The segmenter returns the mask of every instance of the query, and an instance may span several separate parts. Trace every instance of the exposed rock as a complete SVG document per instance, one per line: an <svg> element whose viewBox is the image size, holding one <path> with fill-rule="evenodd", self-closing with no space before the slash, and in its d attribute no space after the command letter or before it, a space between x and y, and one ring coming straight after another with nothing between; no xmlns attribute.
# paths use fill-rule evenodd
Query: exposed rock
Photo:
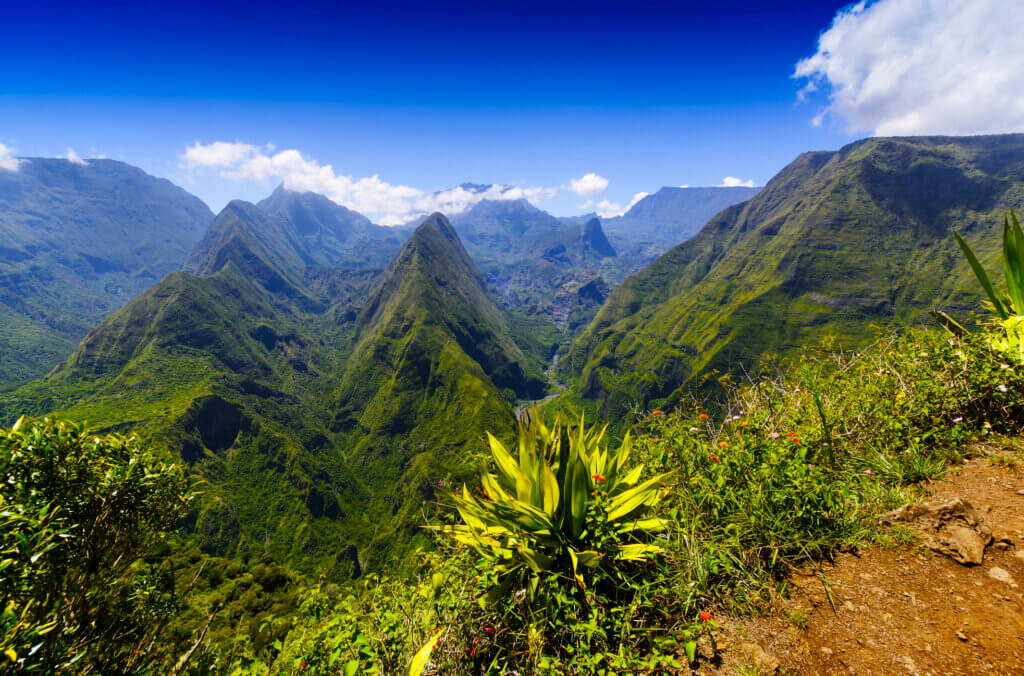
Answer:
<svg viewBox="0 0 1024 676"><path fill-rule="evenodd" d="M982 563L987 540L972 529L958 525L950 525L945 530L945 539L929 543L930 548L949 555L955 560L963 564L978 565Z"/></svg>
<svg viewBox="0 0 1024 676"><path fill-rule="evenodd" d="M738 646L738 651L743 657L747 665L755 669L757 674L772 674L776 673L780 666L779 660L764 650L760 645L752 643L743 643Z"/></svg>
<svg viewBox="0 0 1024 676"><path fill-rule="evenodd" d="M1004 569L999 567L992 567L988 572L989 577L997 581L1007 584L1014 584L1015 581L1012 575Z"/></svg>
<svg viewBox="0 0 1024 676"><path fill-rule="evenodd" d="M906 505L884 516L883 523L890 523L898 521L915 523L920 531L924 544L933 550L949 556L963 565L978 565L982 563L985 548L992 540L992 532L969 502L960 498L947 501L916 503Z"/></svg>

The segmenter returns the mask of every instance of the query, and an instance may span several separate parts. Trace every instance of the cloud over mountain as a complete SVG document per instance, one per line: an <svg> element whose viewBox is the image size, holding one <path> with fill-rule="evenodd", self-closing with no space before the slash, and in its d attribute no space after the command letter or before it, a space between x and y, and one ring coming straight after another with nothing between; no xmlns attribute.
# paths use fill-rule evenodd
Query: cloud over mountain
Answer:
<svg viewBox="0 0 1024 676"><path fill-rule="evenodd" d="M14 149L0 142L0 169L11 171L18 171L19 161L13 155Z"/></svg>
<svg viewBox="0 0 1024 676"><path fill-rule="evenodd" d="M1024 130L1024 46L1018 28L1024 25L1024 3L1013 0L866 0L839 11L830 27L819 36L817 53L797 63L793 77L808 80L799 98L817 91L827 92L827 102L813 120L818 125L829 115L843 119L852 131L870 131L877 135L960 134L1002 133Z"/></svg>
<svg viewBox="0 0 1024 676"><path fill-rule="evenodd" d="M289 190L319 192L340 204L369 216L382 225L402 224L436 211L451 214L461 213L482 200L510 200L525 199L533 202L552 197L558 192L558 188L491 185L481 190L463 186L447 190L432 192L409 186L388 183L376 175L359 178L337 173L330 164L323 165L294 149L278 151L270 144L261 147L246 143L217 141L209 144L193 143L179 155L179 166L188 171L215 170L224 178L235 181L280 179ZM607 180L592 173L578 180L587 182L588 189L592 189L597 178L607 186Z"/></svg>
<svg viewBox="0 0 1024 676"><path fill-rule="evenodd" d="M751 178L745 181L739 178L730 176L723 177L722 183L715 187L755 187L754 181Z"/></svg>

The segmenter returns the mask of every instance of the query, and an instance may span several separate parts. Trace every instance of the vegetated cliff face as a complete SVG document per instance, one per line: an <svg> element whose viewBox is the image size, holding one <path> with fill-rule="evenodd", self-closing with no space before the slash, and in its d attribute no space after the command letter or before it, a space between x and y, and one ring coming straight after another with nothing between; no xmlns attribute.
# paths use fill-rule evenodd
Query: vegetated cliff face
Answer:
<svg viewBox="0 0 1024 676"><path fill-rule="evenodd" d="M872 337L871 325L915 321L937 306L961 311L978 303L974 283L950 232L955 227L991 262L999 244L1003 210L1024 203L1024 134L974 137L875 138L854 143L836 152L805 153L784 169L748 202L724 209L694 237L668 252L616 288L564 362L575 378L576 393L599 402L610 417L622 416L632 403L670 400L713 369L730 372L755 366L763 352L786 353L826 335L834 335L845 345L861 344Z"/></svg>
<svg viewBox="0 0 1024 676"><path fill-rule="evenodd" d="M59 159L25 158L14 171L0 169L0 313L0 384L41 376L67 357L92 326L167 274L179 268L214 216L203 202L177 186L121 162L100 159L77 163Z"/></svg>
<svg viewBox="0 0 1024 676"><path fill-rule="evenodd" d="M0 412L9 421L21 413L43 414L55 411L97 426L144 435L204 479L202 495L188 528L205 551L228 555L259 549L306 570L325 570L338 577L377 563L415 543L423 502L430 499L438 477L469 472L487 430L508 434L515 420L505 389L524 397L541 396L545 385L539 367L523 354L450 225L439 215L420 226L386 272L321 267L292 222L244 202L232 202L220 213L188 261L189 272L172 273L93 329L66 362L48 377L0 395Z"/></svg>

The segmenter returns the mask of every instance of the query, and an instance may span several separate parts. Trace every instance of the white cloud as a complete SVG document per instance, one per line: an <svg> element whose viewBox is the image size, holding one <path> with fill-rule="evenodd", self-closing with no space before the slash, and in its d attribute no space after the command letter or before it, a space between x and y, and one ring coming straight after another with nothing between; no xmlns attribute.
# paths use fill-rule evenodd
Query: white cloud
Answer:
<svg viewBox="0 0 1024 676"><path fill-rule="evenodd" d="M868 131L881 135L1002 133L1024 131L1024 45L1018 29L1024 25L1024 3L1019 0L881 0L871 3L864 1L840 11L819 39L817 53L797 63L793 77L808 80L798 97L802 100L817 91L827 92L828 103L811 121L818 125L830 114L845 120L851 131Z"/></svg>
<svg viewBox="0 0 1024 676"><path fill-rule="evenodd" d="M738 177L727 176L723 178L722 183L715 187L756 187L752 179L744 181Z"/></svg>
<svg viewBox="0 0 1024 676"><path fill-rule="evenodd" d="M87 165L87 162L79 157L75 151L70 147L68 147L64 159L67 159L70 163L82 165Z"/></svg>
<svg viewBox="0 0 1024 676"><path fill-rule="evenodd" d="M610 218L620 216L628 211L638 202L650 194L646 192L639 192L634 194L630 202L624 207L617 203L605 199L597 204L597 212L600 217L605 218Z"/></svg>
<svg viewBox="0 0 1024 676"><path fill-rule="evenodd" d="M609 180L601 176L594 173L587 173L579 178L570 179L567 189L582 197L592 197L604 191L609 184Z"/></svg>
<svg viewBox="0 0 1024 676"><path fill-rule="evenodd" d="M17 171L19 167L20 161L13 156L14 149L0 142L0 169L11 171Z"/></svg>
<svg viewBox="0 0 1024 676"><path fill-rule="evenodd" d="M218 141L210 144L194 143L179 155L179 166L188 171L215 170L223 177L235 181L280 179L289 190L319 192L337 203L360 212L383 225L404 224L435 211L453 214L465 211L483 199L498 200L526 199L534 203L554 196L559 189L554 188L495 185L481 191L460 187L438 192L429 192L409 186L390 184L376 175L359 179L336 173L331 165L322 165L293 149L278 151L270 144L260 147L249 144Z"/></svg>

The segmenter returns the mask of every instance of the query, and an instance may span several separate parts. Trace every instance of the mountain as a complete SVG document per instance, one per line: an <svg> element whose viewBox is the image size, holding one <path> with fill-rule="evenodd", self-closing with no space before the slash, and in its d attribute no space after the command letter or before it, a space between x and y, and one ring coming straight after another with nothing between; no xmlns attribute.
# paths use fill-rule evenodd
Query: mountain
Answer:
<svg viewBox="0 0 1024 676"><path fill-rule="evenodd" d="M596 218L592 218L586 222L583 228L582 241L585 252L600 258L616 257L618 254L607 238L602 227L600 220Z"/></svg>
<svg viewBox="0 0 1024 676"><path fill-rule="evenodd" d="M468 252L504 305L528 317L541 317L554 322L564 331L572 332L589 321L599 304L593 301L592 294L605 292L639 267L640 259L619 256L604 234L601 222L593 218L583 222L569 222L555 217L523 200L482 200L469 210L453 217L452 223L465 243ZM586 286L583 297L576 292Z"/></svg>
<svg viewBox="0 0 1024 676"><path fill-rule="evenodd" d="M707 187L691 188L663 187L655 193L642 198L622 216L603 219L602 223L606 231L622 252L643 257L649 260L691 237L712 217L725 208L752 198L761 189L744 187Z"/></svg>
<svg viewBox="0 0 1024 676"><path fill-rule="evenodd" d="M729 372L755 368L762 353L788 354L829 334L845 346L857 346L871 339L871 326L914 322L935 306L961 312L977 305L976 285L950 233L955 227L994 265L1004 210L1024 203L1024 134L974 137L875 138L853 143L836 152L805 153L780 172L754 198L721 211L694 237L672 249L616 288L563 362L580 398L598 402L609 417L622 417L633 402L670 404L697 384L701 375L714 370Z"/></svg>
<svg viewBox="0 0 1024 676"><path fill-rule="evenodd" d="M293 224L295 236L300 240L303 248L320 265L359 268L384 268L396 253L412 229L378 226L364 216L316 193L290 191L282 185L257 206L266 213L284 218Z"/></svg>
<svg viewBox="0 0 1024 676"><path fill-rule="evenodd" d="M499 435L511 434L514 422L512 406L517 398L541 398L547 388L539 366L527 359L513 338L511 328L489 293L451 224L439 213L426 218L395 258L357 321L355 346L347 362L335 405L331 429L348 437L352 472L382 488L367 510L380 524L374 536L374 548L391 547L395 530L414 524L425 492L431 495L438 478L453 474L461 476L472 470L473 450L479 450L484 429Z"/></svg>
<svg viewBox="0 0 1024 676"><path fill-rule="evenodd" d="M45 378L0 394L0 416L9 422L23 413L39 415L55 412L109 430L137 433L202 479L202 495L185 528L205 552L229 556L263 550L306 571L325 571L335 579L360 572L365 564L377 564L415 542L421 510L441 477L464 477L484 449L483 430L511 434L516 397L540 398L547 389L533 350L526 356L513 337L516 330L495 304L451 226L437 214L418 228L385 272L323 267L290 220L266 213L253 204L235 200L221 211L188 259L186 270L169 274L91 331L68 360Z"/></svg>
<svg viewBox="0 0 1024 676"><path fill-rule="evenodd" d="M99 321L173 270L179 269L214 216L202 201L166 180L159 179L122 162L100 159L78 162L59 159L24 158L15 171L0 169L0 328L0 382L13 382L43 375L71 353L76 343Z"/></svg>

